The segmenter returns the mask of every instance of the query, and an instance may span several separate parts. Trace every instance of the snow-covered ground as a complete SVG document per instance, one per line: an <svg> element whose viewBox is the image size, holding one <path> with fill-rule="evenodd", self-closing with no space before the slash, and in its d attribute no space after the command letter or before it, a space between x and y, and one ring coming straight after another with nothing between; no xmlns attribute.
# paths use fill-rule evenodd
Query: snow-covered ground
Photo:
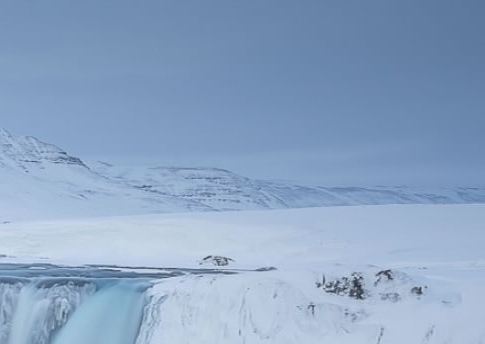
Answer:
<svg viewBox="0 0 485 344"><path fill-rule="evenodd" d="M0 262L44 262L68 264L109 264L148 267L214 268L205 257L215 255L231 258L228 266L215 268L231 270L238 273L226 275L188 275L153 281L154 286L147 291L148 298L136 344L163 343L369 343L375 344L426 343L485 343L485 302L482 297L485 280L485 255L482 247L485 242L485 205L389 205L214 213L195 213L112 217L36 222L19 222L0 225Z"/></svg>
<svg viewBox="0 0 485 344"><path fill-rule="evenodd" d="M476 262L483 257L482 247L485 237L485 205L389 205L377 206L332 207L283 210L210 213L193 213L87 218L76 220L65 220L9 223L0 225L0 254L22 258L35 258L46 257L55 262L84 263L112 263L117 264L189 267L196 266L202 257L216 254L231 257L236 261L233 266L244 267L276 266L283 267L335 263L345 264L364 261L368 264L399 264L404 266L417 260L420 264L463 262L467 261Z"/></svg>
<svg viewBox="0 0 485 344"><path fill-rule="evenodd" d="M90 344L235 343L434 344L485 344L485 302L483 298L485 279L485 203L485 187L458 187L438 188L394 186L358 187L326 187L254 180L218 168L122 167L98 162L86 163L55 146L31 137L15 136L0 128L0 344ZM326 208L287 209L322 206ZM88 264L104 266L84 268Z"/></svg>

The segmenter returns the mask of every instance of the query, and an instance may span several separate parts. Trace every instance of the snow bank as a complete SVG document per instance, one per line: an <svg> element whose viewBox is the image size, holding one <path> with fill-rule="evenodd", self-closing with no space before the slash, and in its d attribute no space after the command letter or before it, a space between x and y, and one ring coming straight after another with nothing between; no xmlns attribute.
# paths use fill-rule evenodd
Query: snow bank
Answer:
<svg viewBox="0 0 485 344"><path fill-rule="evenodd" d="M139 266L207 268L199 262L209 255L230 258L227 266L208 266L213 269L227 269L237 274L223 275L190 275L154 281L155 285L148 292L149 302L145 308L137 344L175 343L360 343L378 344L439 343L484 343L485 303L482 296L485 279L485 259L482 246L485 241L485 205L465 205L441 206L409 205L405 206L388 206L324 208L275 211L177 214L100 218L46 222L14 223L0 225L0 253L2 262L38 261L68 264L84 264L88 263ZM261 267L275 267L260 272L250 271Z"/></svg>

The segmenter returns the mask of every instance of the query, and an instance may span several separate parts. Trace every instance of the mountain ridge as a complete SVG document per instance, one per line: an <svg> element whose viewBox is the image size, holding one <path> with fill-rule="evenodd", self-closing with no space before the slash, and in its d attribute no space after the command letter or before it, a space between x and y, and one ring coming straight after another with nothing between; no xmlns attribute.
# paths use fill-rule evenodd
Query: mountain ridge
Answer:
<svg viewBox="0 0 485 344"><path fill-rule="evenodd" d="M340 187L312 186L251 179L221 168L211 167L178 167L174 166L136 167L123 167L100 161L90 162L71 155L59 147L30 136L15 136L0 127L0 216L0 221L7 219L27 219L43 217L74 217L114 215L129 215L153 213L197 211L222 211L363 205L398 204L446 204L485 203L485 187L464 187L444 188L393 186L362 187L354 186Z"/></svg>

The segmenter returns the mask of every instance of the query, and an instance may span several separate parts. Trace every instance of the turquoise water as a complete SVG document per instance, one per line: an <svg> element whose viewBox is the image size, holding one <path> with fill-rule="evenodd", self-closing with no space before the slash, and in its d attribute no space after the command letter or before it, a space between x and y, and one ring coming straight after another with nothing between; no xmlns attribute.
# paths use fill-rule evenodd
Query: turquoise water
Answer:
<svg viewBox="0 0 485 344"><path fill-rule="evenodd" d="M0 344L135 344L146 302L145 290L151 286L150 281L173 275L159 272L148 275L112 269L88 268L72 268L49 266L0 265Z"/></svg>
<svg viewBox="0 0 485 344"><path fill-rule="evenodd" d="M46 264L0 264L0 344L135 344L143 316L144 307L148 302L145 291L152 286L152 281L187 274L230 273L225 271L186 269L130 268L89 266L69 267Z"/></svg>
<svg viewBox="0 0 485 344"><path fill-rule="evenodd" d="M145 302L143 290L143 286L138 283L130 281L123 281L115 284L115 285L103 288L94 294L83 303L78 308L66 324L55 337L53 344L131 344L135 343L142 317L143 309Z"/></svg>

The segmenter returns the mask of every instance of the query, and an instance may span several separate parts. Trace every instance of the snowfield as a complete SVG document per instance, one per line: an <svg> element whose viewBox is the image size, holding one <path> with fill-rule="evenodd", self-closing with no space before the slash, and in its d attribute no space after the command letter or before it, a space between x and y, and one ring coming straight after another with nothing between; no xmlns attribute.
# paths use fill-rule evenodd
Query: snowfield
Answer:
<svg viewBox="0 0 485 344"><path fill-rule="evenodd" d="M402 205L333 207L263 211L192 213L86 218L75 220L64 220L8 223L0 225L0 254L7 255L7 259L23 259L78 264L85 263L152 266L198 267L201 259L208 255L220 255L230 257L236 261L230 267L247 268L257 268L262 266L291 267L295 268L318 266L322 264L353 264L359 262L377 265L405 266L410 264L443 265L468 262L475 265L485 263L482 247L485 237L485 204L471 205Z"/></svg>
<svg viewBox="0 0 485 344"><path fill-rule="evenodd" d="M154 285L146 292L147 302L143 310L143 319L136 344L175 343L357 343L382 344L437 343L485 343L485 303L483 296L485 277L485 205L389 205L211 213L192 213L92 218L53 221L8 223L0 225L0 262L39 262L71 265L94 264L126 266L170 268L223 269L232 274L187 274L182 276L153 280ZM229 257L228 266L213 266L208 256Z"/></svg>

